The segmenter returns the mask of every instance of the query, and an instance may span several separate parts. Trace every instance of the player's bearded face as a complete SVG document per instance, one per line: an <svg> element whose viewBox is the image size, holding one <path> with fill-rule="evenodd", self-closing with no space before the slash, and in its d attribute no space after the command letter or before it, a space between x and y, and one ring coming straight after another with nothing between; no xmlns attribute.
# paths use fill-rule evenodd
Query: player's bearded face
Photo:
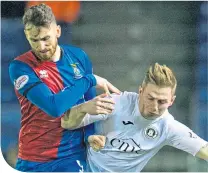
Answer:
<svg viewBox="0 0 208 173"><path fill-rule="evenodd" d="M55 54L57 49L58 42L58 38L60 35L60 30L59 32L56 24L52 24L48 27L37 27L33 25L29 26L31 27L25 31L26 35L26 36L35 55L40 59L44 61L50 61Z"/></svg>
<svg viewBox="0 0 208 173"><path fill-rule="evenodd" d="M149 119L154 119L162 115L168 108L168 107L172 105L175 99L175 96L172 95L172 89L169 87L160 87L156 85L152 84L148 84L142 88L140 88L139 93L139 108L141 113L144 118Z"/></svg>

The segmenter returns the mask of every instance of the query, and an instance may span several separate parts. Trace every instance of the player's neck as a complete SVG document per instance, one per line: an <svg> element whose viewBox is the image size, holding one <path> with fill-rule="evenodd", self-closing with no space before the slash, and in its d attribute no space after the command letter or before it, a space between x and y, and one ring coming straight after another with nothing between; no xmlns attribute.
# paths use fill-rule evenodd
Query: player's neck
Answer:
<svg viewBox="0 0 208 173"><path fill-rule="evenodd" d="M57 45L56 50L54 54L51 58L51 60L52 62L56 62L60 60L61 56L61 50L59 45Z"/></svg>

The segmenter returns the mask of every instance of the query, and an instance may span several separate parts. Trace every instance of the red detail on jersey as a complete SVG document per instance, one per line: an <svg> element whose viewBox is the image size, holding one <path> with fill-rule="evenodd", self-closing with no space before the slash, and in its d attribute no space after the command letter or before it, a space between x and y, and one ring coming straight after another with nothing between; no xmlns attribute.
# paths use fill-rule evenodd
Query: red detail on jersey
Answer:
<svg viewBox="0 0 208 173"><path fill-rule="evenodd" d="M19 135L19 152L18 157L24 160L34 161L39 162L43 162L52 160L57 158L58 150L62 136L63 129L61 126L61 117L55 118L47 114L33 104L25 97L19 94L17 90L15 90L17 96L20 103L22 116L21 119L21 127ZM50 88L53 93L57 93L64 88L62 79L58 70L55 63L51 62L41 62L37 60L37 59L31 51L29 51L15 59L23 62L29 65L34 71L40 79L42 81Z"/></svg>
<svg viewBox="0 0 208 173"><path fill-rule="evenodd" d="M56 93L58 92L64 88L63 85L63 81L57 68L55 63L51 62L43 62L39 61L31 51L30 51L16 58L15 60L18 60L28 64L34 71L36 74L40 79L42 81L54 92L52 93ZM41 72L46 72L46 73L45 77L41 77L45 75Z"/></svg>

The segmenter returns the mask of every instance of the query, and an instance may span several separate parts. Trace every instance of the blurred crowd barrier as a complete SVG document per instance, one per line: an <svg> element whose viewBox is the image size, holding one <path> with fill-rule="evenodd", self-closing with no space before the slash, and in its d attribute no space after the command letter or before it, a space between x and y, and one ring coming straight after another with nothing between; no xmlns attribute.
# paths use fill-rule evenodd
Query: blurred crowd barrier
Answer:
<svg viewBox="0 0 208 173"><path fill-rule="evenodd" d="M60 43L70 43L82 47L88 54L92 61L95 73L106 78L121 90L137 92L139 86L149 65L155 62L168 65L175 73L178 80L177 98L175 104L170 110L176 119L188 126L197 132L198 135L208 140L207 97L207 22L207 2L165 2L159 1L151 2L81 2L81 5L71 8L76 11L76 15L79 14L74 23L63 24L62 35ZM8 64L14 58L25 51L29 50L29 46L24 36L23 27L20 16L16 17L12 16L8 17L2 16L2 49L1 60L2 84L1 97L2 103L2 142L1 147L7 161L12 165L16 155L16 149L18 138L18 132L20 125L20 112L19 108L8 73ZM195 158L185 153L170 147L164 147L150 162L143 171L178 172L199 172L208 171L206 163ZM2 3L2 9L7 6ZM24 4L25 7L32 4ZM78 14L75 9L79 9ZM64 35L68 33L68 37Z"/></svg>

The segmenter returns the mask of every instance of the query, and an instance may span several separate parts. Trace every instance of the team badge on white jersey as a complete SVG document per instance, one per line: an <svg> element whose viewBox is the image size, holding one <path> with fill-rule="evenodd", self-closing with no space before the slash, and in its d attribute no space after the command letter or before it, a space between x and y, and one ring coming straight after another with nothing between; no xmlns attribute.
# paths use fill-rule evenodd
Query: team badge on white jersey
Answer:
<svg viewBox="0 0 208 173"><path fill-rule="evenodd" d="M27 75L23 75L21 76L16 80L14 82L15 89L18 90L24 87L27 82L28 82L29 78L29 76Z"/></svg>
<svg viewBox="0 0 208 173"><path fill-rule="evenodd" d="M152 126L150 126L146 128L144 132L146 137L154 139L155 138L158 136L158 132L156 128Z"/></svg>
<svg viewBox="0 0 208 173"><path fill-rule="evenodd" d="M48 72L45 70L41 70L39 71L40 77L41 78L48 78Z"/></svg>
<svg viewBox="0 0 208 173"><path fill-rule="evenodd" d="M69 64L72 66L74 73L74 77L75 79L79 79L83 76L82 75L80 71L77 66L78 63L74 63L76 64Z"/></svg>

